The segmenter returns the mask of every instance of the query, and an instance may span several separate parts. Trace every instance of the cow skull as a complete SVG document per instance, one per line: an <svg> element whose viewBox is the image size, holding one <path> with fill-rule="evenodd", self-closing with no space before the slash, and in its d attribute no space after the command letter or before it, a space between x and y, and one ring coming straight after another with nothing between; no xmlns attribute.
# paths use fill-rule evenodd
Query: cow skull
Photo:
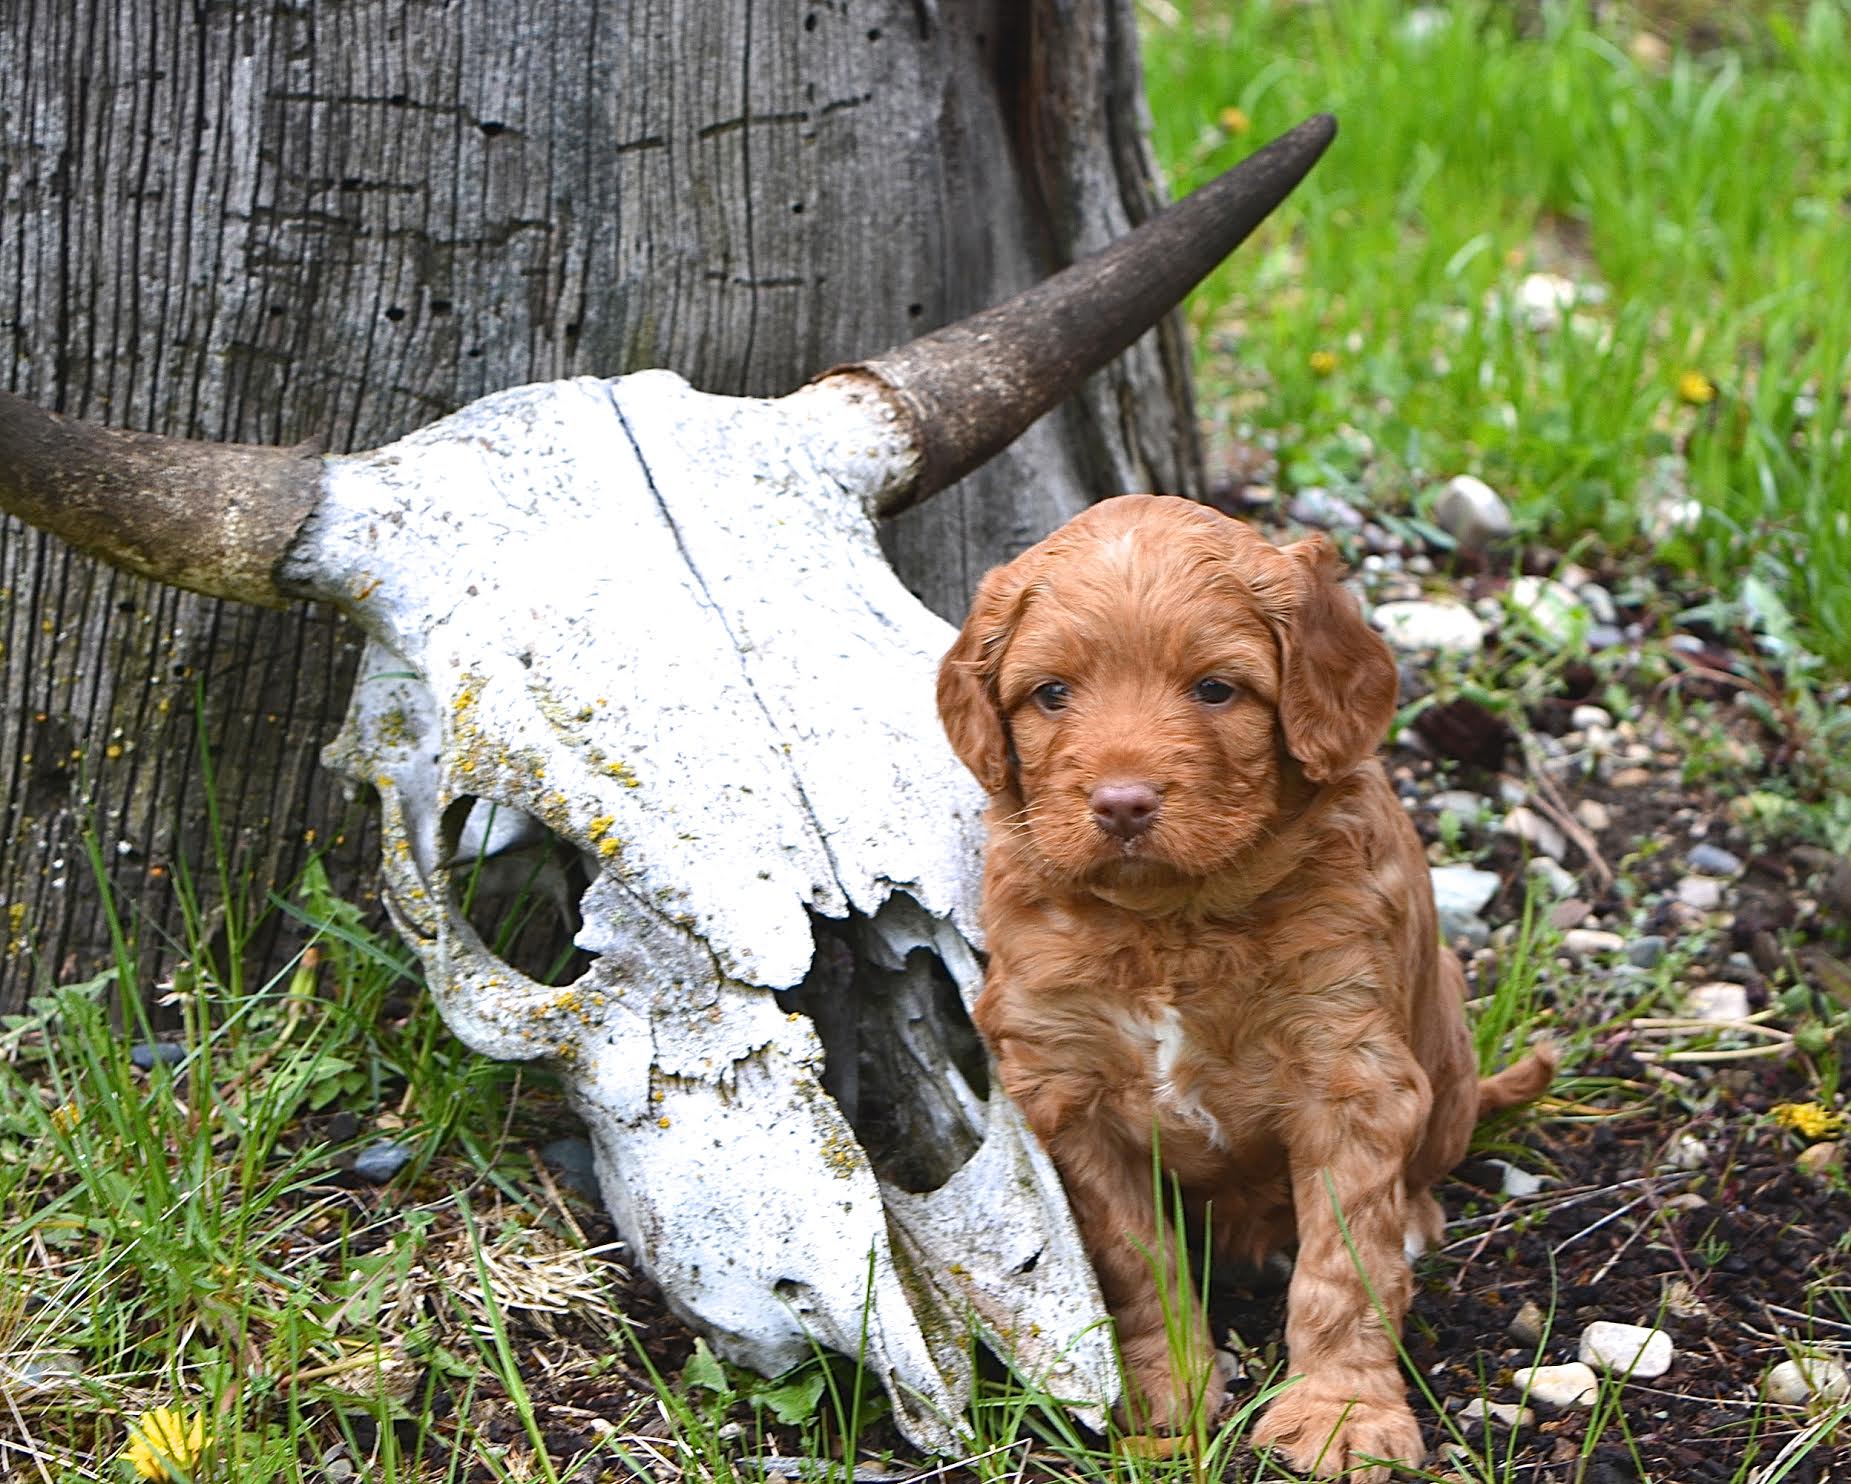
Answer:
<svg viewBox="0 0 1851 1484"><path fill-rule="evenodd" d="M369 640L347 719L326 759L382 801L386 901L456 1035L484 1055L554 1065L591 1134L604 1198L635 1255L678 1310L735 1360L773 1374L823 1346L862 1356L887 1389L903 1432L925 1448L955 1447L969 1395L971 1334L1098 1425L1118 1386L1100 1299L1052 1168L988 1073L965 1013L981 980L975 905L983 797L944 743L933 708L933 672L952 632L905 591L878 551L875 522L974 469L1163 314L1297 183L1334 132L1315 118L1106 251L1004 305L774 401L707 396L664 371L514 388L368 454L323 458L106 433L0 398L0 504L120 565L206 592L258 601L326 599L360 623ZM592 881L579 904L589 968L563 988L538 983L492 952L462 910L467 880L483 857L546 832L576 848Z"/></svg>

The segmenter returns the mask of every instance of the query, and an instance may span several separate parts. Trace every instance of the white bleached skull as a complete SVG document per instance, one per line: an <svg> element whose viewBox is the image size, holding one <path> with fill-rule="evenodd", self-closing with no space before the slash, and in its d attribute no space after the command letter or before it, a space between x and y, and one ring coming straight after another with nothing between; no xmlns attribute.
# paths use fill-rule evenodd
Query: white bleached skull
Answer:
<svg viewBox="0 0 1851 1484"><path fill-rule="evenodd" d="M840 471L904 471L912 460L885 405L822 387L774 403L711 397L661 372L520 388L493 396L393 446L328 465L323 496L285 571L304 587L341 582L371 639L345 727L327 759L382 799L386 898L455 1033L489 1057L549 1060L588 1127L606 1200L637 1257L676 1307L733 1359L773 1374L824 1346L868 1357L915 1442L949 1448L968 1395L971 1330L1053 1391L1103 1403L1116 1385L1097 1292L1050 1167L1005 1097L989 1097L982 1053L961 1012L981 980L974 942L982 796L945 744L934 710L933 673L952 631L906 592L878 550L873 523ZM566 988L546 988L493 955L460 907L477 855L501 844L483 826L490 802L507 843L532 819L579 850L594 878L580 905L591 966Z"/></svg>

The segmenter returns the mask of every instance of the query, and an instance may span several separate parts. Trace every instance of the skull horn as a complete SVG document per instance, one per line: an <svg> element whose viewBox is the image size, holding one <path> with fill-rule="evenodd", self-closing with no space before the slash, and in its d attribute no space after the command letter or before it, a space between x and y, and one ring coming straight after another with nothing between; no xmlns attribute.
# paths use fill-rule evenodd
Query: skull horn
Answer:
<svg viewBox="0 0 1851 1484"><path fill-rule="evenodd" d="M887 517L920 502L982 465L1154 325L1252 232L1313 167L1337 131L1334 117L1317 114L1100 252L998 305L860 363L839 368L828 376L872 377L907 418L921 460L915 481L883 491L875 512Z"/></svg>
<svg viewBox="0 0 1851 1484"><path fill-rule="evenodd" d="M282 607L293 596L277 584L277 567L319 497L323 461L318 456L293 450L193 441L114 431L51 414L11 394L0 392L0 508L116 566L205 594Z"/></svg>

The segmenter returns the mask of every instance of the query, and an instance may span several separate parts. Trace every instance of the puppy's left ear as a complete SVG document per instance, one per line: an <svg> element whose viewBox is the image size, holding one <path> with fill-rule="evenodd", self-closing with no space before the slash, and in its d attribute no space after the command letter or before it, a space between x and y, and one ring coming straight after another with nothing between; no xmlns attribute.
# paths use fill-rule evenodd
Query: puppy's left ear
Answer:
<svg viewBox="0 0 1851 1484"><path fill-rule="evenodd" d="M1287 746L1312 781L1330 781L1348 774L1372 755L1395 716L1399 675L1387 643L1364 620L1356 599L1340 585L1341 567L1330 539L1320 533L1281 549L1297 566L1299 598L1286 626L1279 712Z"/></svg>

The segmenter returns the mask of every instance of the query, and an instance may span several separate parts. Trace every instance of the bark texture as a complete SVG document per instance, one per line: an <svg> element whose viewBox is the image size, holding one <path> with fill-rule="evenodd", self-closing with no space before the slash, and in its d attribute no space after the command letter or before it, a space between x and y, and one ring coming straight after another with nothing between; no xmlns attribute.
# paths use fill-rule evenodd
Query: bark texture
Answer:
<svg viewBox="0 0 1851 1484"><path fill-rule="evenodd" d="M0 14L0 321L10 349L0 383L46 408L116 427L198 438L346 450L380 445L491 390L528 381L666 365L708 391L770 395L980 308L1106 242L1153 205L1130 0L530 0L364 0L196 5L174 0L8 0ZM0 1010L15 1006L35 984L93 971L108 942L82 839L93 825L111 881L158 937L177 930L174 875L219 857L207 811L209 754L224 857L256 896L289 879L308 843L341 840L336 875L364 870L366 846L316 753L338 728L358 644L326 610L269 612L182 595L109 570L9 521L0 530ZM927 604L955 619L977 577L1092 499L1130 489L1197 487L1184 353L1173 325L1146 340L980 474L889 527L888 552Z"/></svg>

